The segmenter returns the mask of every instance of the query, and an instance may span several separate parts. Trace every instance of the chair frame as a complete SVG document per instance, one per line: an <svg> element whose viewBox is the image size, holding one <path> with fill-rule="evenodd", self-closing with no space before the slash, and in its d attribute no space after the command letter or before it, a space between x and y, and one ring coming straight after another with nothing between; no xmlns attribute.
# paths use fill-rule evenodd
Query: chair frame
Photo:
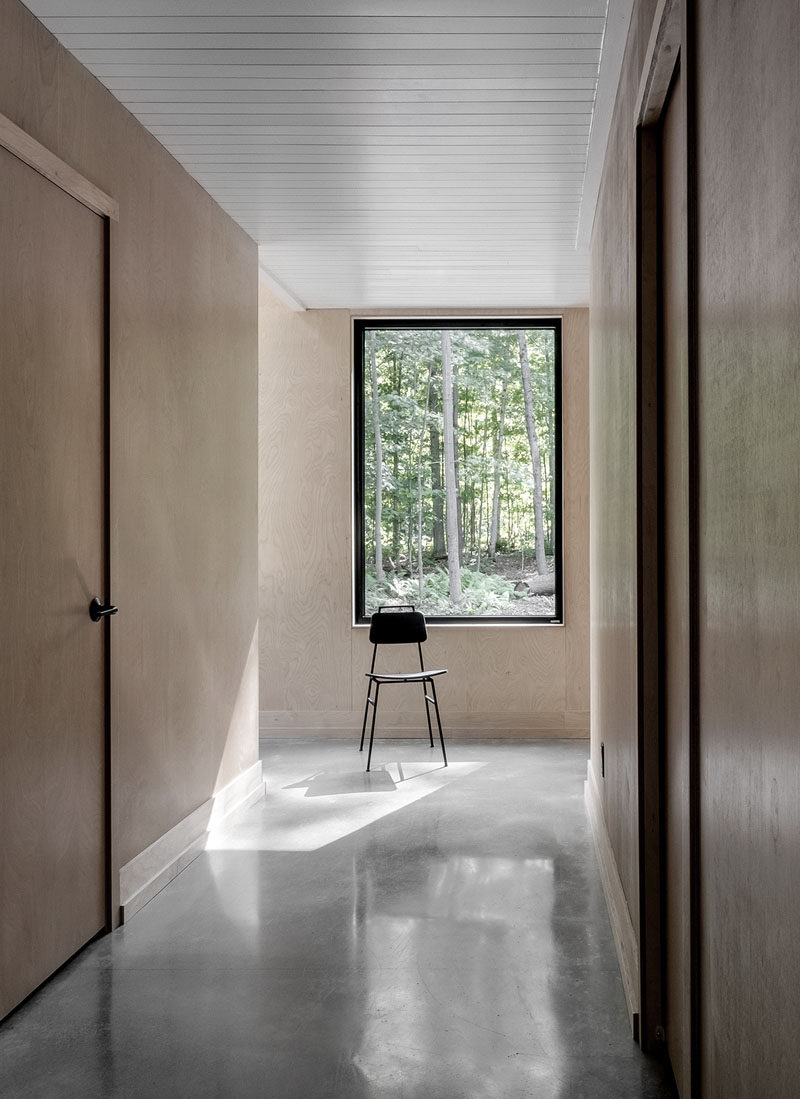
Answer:
<svg viewBox="0 0 800 1099"><path fill-rule="evenodd" d="M372 705L372 715L366 772L370 771L379 694L381 685L391 683L418 683L422 685L429 734L430 748L434 747L433 732L430 709L432 704L435 713L444 766L448 766L434 677L445 674L447 669L425 670L421 642L427 639L427 629L424 617L412 604L380 606L372 617L370 639L373 643L373 652L370 671L365 674L369 681L359 751L363 751L369 709ZM413 644L417 644L420 666L420 671L402 673L375 673L378 644ZM387 614L398 615L410 612L417 616L422 622L417 624L417 635L421 626L422 636L413 640L373 641L376 631L375 619L380 615ZM372 693L373 684L375 689L374 697Z"/></svg>

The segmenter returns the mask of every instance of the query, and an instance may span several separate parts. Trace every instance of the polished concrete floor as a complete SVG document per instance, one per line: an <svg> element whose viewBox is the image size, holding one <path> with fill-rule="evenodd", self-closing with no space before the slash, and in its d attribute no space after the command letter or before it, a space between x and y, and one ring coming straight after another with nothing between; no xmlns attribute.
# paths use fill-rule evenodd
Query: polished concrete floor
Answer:
<svg viewBox="0 0 800 1099"><path fill-rule="evenodd" d="M265 1097L289 1099L613 1099L672 1096L659 1065L644 1058L630 1037L622 989L583 801L587 751L584 742L451 743L449 768L422 741L377 742L370 776L353 745L341 742L279 742L264 747L267 797L211 838L210 848L121 930L92 944L0 1027L0 1095L10 1097Z"/></svg>

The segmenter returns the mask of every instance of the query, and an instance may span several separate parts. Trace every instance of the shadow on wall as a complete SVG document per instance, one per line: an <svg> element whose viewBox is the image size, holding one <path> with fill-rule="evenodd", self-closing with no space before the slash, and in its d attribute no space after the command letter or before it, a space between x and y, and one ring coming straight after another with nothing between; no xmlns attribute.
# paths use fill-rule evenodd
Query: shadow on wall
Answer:
<svg viewBox="0 0 800 1099"><path fill-rule="evenodd" d="M207 694L213 692L213 703L202 715L207 734L195 733L196 755L204 757L190 775L193 786L200 791L188 813L180 808L188 795L185 784L173 803L178 809L165 828L157 830L155 839L141 849L120 867L120 902L125 920L133 915L205 849L211 829L218 827L232 811L262 796L264 789L258 752L257 703L258 677L258 627L256 622L251 628L249 644L239 652L237 662L239 673L227 692L223 690L221 673L211 656L209 648L201 650L198 656ZM129 804L146 823L146 799L152 791L148 784L138 798L136 789L129 793ZM183 743L181 751L192 752L194 743ZM163 798L165 785L162 780L157 791ZM213 737L214 730L225 730L224 735Z"/></svg>

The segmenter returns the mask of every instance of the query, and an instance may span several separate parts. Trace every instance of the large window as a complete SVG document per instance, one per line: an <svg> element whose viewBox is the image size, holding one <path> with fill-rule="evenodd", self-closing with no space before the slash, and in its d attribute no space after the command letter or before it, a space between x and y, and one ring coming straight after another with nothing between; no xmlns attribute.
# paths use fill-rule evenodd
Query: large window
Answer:
<svg viewBox="0 0 800 1099"><path fill-rule="evenodd" d="M558 319L359 320L355 322L355 581L356 621L364 621L380 604L413 603L433 620L474 619L557 622L561 620L560 384L561 328Z"/></svg>

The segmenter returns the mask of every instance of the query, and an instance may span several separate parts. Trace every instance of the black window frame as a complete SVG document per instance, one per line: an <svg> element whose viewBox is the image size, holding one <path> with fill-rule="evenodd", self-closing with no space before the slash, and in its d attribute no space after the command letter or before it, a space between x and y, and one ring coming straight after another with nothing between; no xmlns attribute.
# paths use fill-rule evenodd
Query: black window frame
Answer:
<svg viewBox="0 0 800 1099"><path fill-rule="evenodd" d="M369 625L370 618L365 611L365 588L366 566L365 541L365 332L371 330L400 329L464 330L487 329L548 329L554 332L554 434L555 440L554 513L555 613L547 616L467 615L425 616L428 623L485 626L506 624L564 626L563 577L563 505L562 318L558 316L430 317L415 318L379 317L353 318L352 342L353 346L352 398L353 428L353 565L354 625Z"/></svg>

